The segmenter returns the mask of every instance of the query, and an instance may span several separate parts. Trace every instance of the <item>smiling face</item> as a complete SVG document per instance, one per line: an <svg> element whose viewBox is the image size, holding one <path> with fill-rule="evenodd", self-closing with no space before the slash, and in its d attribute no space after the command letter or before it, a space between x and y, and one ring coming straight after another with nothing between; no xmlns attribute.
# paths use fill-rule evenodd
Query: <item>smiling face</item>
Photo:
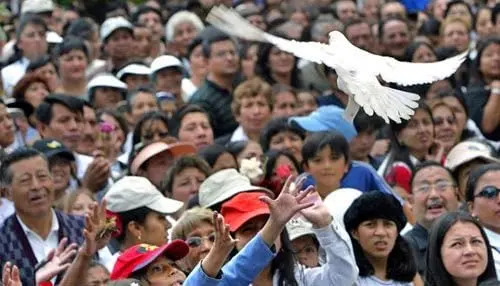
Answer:
<svg viewBox="0 0 500 286"><path fill-rule="evenodd" d="M383 30L382 45L384 46L386 54L397 58L403 56L405 51L407 47L410 42L410 33L408 27L406 23L400 20L390 20L383 25Z"/></svg>
<svg viewBox="0 0 500 286"><path fill-rule="evenodd" d="M434 127L431 116L425 110L421 109L417 109L414 116L410 120L407 125L400 133L398 136L398 140L403 143L410 151L410 153L414 154L421 153L426 154L433 143L434 139Z"/></svg>
<svg viewBox="0 0 500 286"><path fill-rule="evenodd" d="M397 227L394 221L383 219L373 219L371 220L363 221L352 233L353 238L359 243L368 260L373 259L387 259L395 244L398 233Z"/></svg>
<svg viewBox="0 0 500 286"><path fill-rule="evenodd" d="M441 143L444 147L447 153L459 140L459 135L457 123L455 116L452 111L448 106L443 104L435 107L432 111L435 124L435 139Z"/></svg>
<svg viewBox="0 0 500 286"><path fill-rule="evenodd" d="M38 218L43 217L49 214L54 198L54 185L47 161L39 156L25 159L12 164L9 169L12 175L11 191L12 199L15 205L16 213L23 217Z"/></svg>
<svg viewBox="0 0 500 286"><path fill-rule="evenodd" d="M444 238L441 248L441 255L444 267L458 285L462 282L478 281L477 279L486 269L488 261L488 257L485 240L477 226L469 222L458 222L449 229Z"/></svg>

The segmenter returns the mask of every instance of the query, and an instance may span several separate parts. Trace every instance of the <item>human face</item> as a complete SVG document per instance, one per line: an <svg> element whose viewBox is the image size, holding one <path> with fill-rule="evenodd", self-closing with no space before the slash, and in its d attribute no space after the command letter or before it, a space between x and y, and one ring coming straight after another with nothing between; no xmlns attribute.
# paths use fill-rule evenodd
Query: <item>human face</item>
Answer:
<svg viewBox="0 0 500 286"><path fill-rule="evenodd" d="M376 133L373 129L358 133L356 137L354 137L350 143L349 147L351 156L353 160L367 161L370 154L372 148L376 140Z"/></svg>
<svg viewBox="0 0 500 286"><path fill-rule="evenodd" d="M210 55L208 59L208 67L209 73L213 73L220 76L231 76L231 77L237 73L239 69L239 56L237 52L235 44L231 40L222 41L211 44L211 48Z"/></svg>
<svg viewBox="0 0 500 286"><path fill-rule="evenodd" d="M268 218L268 215L261 215L250 219L243 224L240 228L235 231L234 238L238 240L236 244L236 248L239 252L264 226Z"/></svg>
<svg viewBox="0 0 500 286"><path fill-rule="evenodd" d="M259 28L264 31L268 30L267 29L267 25L263 16L258 14L254 15L252 15L247 17L246 19L253 25ZM293 21L294 20L290 19L291 20Z"/></svg>
<svg viewBox="0 0 500 286"><path fill-rule="evenodd" d="M154 260L147 268L147 277L148 285L169 286L181 286L186 278L185 274L178 269L176 267L175 263L169 259L163 256L161 256Z"/></svg>
<svg viewBox="0 0 500 286"><path fill-rule="evenodd" d="M489 80L496 79L500 78L500 44L493 43L486 47L481 55L479 68L481 73L485 79Z"/></svg>
<svg viewBox="0 0 500 286"><path fill-rule="evenodd" d="M303 116L308 115L317 109L318 107L315 97L311 92L298 92L297 97L297 113L299 116Z"/></svg>
<svg viewBox="0 0 500 286"><path fill-rule="evenodd" d="M195 47L192 52L189 59L191 67L192 73L199 76L204 77L206 76L207 72L206 61L204 57L203 56L202 49L202 45L198 45L200 46Z"/></svg>
<svg viewBox="0 0 500 286"><path fill-rule="evenodd" d="M269 65L272 73L279 74L290 74L295 66L295 58L292 54L285 52L281 50L274 46L270 51L269 56Z"/></svg>
<svg viewBox="0 0 500 286"><path fill-rule="evenodd" d="M295 133L288 131L283 131L274 135L270 140L269 149L274 150L286 150L290 151L298 162L302 162L302 156L301 151L303 144L303 140L300 136Z"/></svg>
<svg viewBox="0 0 500 286"><path fill-rule="evenodd" d="M214 139L213 131L210 124L209 120L206 114L199 112L192 112L185 115L181 122L178 136L180 141L181 141L193 144L198 150L213 143Z"/></svg>
<svg viewBox="0 0 500 286"><path fill-rule="evenodd" d="M16 211L21 217L39 218L49 216L54 198L54 186L47 161L40 156L29 158L13 163L9 168L12 175L11 193Z"/></svg>
<svg viewBox="0 0 500 286"><path fill-rule="evenodd" d="M206 178L206 174L200 171L198 168L191 167L183 170L175 176L173 181L172 188L172 198L179 201L186 203L196 194L198 193L200 186Z"/></svg>
<svg viewBox="0 0 500 286"><path fill-rule="evenodd" d="M372 219L364 221L353 231L352 236L360 245L366 257L370 260L388 259L389 256L394 247L398 234L397 226L394 221L383 219Z"/></svg>
<svg viewBox="0 0 500 286"><path fill-rule="evenodd" d="M15 133L14 124L10 114L9 114L5 105L1 104L0 105L0 134L2 134L2 136L0 136L0 146L4 148L8 147L10 145L14 142L15 138Z"/></svg>
<svg viewBox="0 0 500 286"><path fill-rule="evenodd" d="M486 247L486 243L478 227L471 223L458 222L449 229L444 238L441 248L441 257L444 267L451 276L457 285L475 284L479 276L485 272L488 261L488 256ZM475 283L470 284L471 281Z"/></svg>
<svg viewBox="0 0 500 286"><path fill-rule="evenodd" d="M259 94L259 95L252 97L245 97L241 99L240 113L236 115L236 120L242 127L244 131L248 134L259 134L260 132L265 126L269 120L271 115L270 105L268 101L264 96Z"/></svg>
<svg viewBox="0 0 500 286"><path fill-rule="evenodd" d="M395 17L405 19L406 17L406 10L404 6L398 2L390 2L385 4L384 4L381 10L381 20L383 21L389 18L390 17Z"/></svg>
<svg viewBox="0 0 500 286"><path fill-rule="evenodd" d="M83 129L83 114L73 112L63 105L57 103L52 105L52 119L48 125L40 124L39 130L43 138L53 138L62 142L65 146L71 150L76 150L77 147L81 138L81 132Z"/></svg>
<svg viewBox="0 0 500 286"><path fill-rule="evenodd" d="M488 8L484 8L479 10L477 17L475 29L481 39L491 35L493 32L493 25L491 19L491 10Z"/></svg>
<svg viewBox="0 0 500 286"><path fill-rule="evenodd" d="M70 214L74 215L85 216L86 214L90 214L92 213L91 206L95 201L87 194L82 192L77 197L70 211Z"/></svg>
<svg viewBox="0 0 500 286"><path fill-rule="evenodd" d="M469 208L472 215L478 218L482 225L491 230L497 233L500 233L500 195L497 194L497 196L493 198L484 197L479 195L481 191L485 188L489 186L500 188L500 177L497 176L500 175L500 171L490 171L486 173L479 179L475 189L474 190L474 200L469 204Z"/></svg>
<svg viewBox="0 0 500 286"><path fill-rule="evenodd" d="M127 85L128 90L133 90L139 88L140 86L144 86L149 84L149 77L145 75L137 75L129 74L131 75L127 75L124 80Z"/></svg>
<svg viewBox="0 0 500 286"><path fill-rule="evenodd" d="M186 242L190 242L190 239L197 238L201 238L201 244L197 246L188 243L189 247L189 252L185 259L188 265L187 265L189 269L193 269L200 261L206 257L213 245L213 241L215 233L215 229L213 225L209 223L205 222L201 222L189 233L186 236Z"/></svg>
<svg viewBox="0 0 500 286"><path fill-rule="evenodd" d="M487 163L484 160L480 159L476 159L472 161L465 164L461 166L457 169L458 175L458 185L459 187L458 194L461 201L465 201L465 197L466 187L468 180L469 177L472 170Z"/></svg>
<svg viewBox="0 0 500 286"><path fill-rule="evenodd" d="M142 125L141 136L141 140L145 145L155 142L160 142L171 143L176 141L173 136L170 135L167 125L163 121L159 120L154 120L146 122Z"/></svg>
<svg viewBox="0 0 500 286"><path fill-rule="evenodd" d="M447 15L447 19L449 17L457 17L462 18L469 22L470 23L472 23L472 16L469 11L466 5L464 4L456 4L451 7L450 8Z"/></svg>
<svg viewBox="0 0 500 286"><path fill-rule="evenodd" d="M51 91L53 91L56 90L59 85L59 78L54 65L55 64L49 63L48 64L36 70L36 72L42 76L47 82Z"/></svg>
<svg viewBox="0 0 500 286"><path fill-rule="evenodd" d="M433 50L431 49L426 45L422 44L415 51L412 58L412 62L417 63L428 63L437 61L437 58Z"/></svg>
<svg viewBox="0 0 500 286"><path fill-rule="evenodd" d="M183 22L178 24L174 29L174 43L175 43L179 46L181 54L184 55L186 54L186 50L190 42L195 38L198 33L198 31L194 25L194 24L188 21L189 22Z"/></svg>
<svg viewBox="0 0 500 286"><path fill-rule="evenodd" d="M348 163L343 155L334 153L329 146L325 146L324 148L318 151L314 157L308 159L305 166L305 170L311 174L315 180L318 188L317 190L320 196L324 198L330 193L337 189L340 185L340 181L348 169Z"/></svg>
<svg viewBox="0 0 500 286"><path fill-rule="evenodd" d="M96 267L89 268L87 274L87 282L86 286L106 286L109 280L109 273L106 269L101 266L94 266Z"/></svg>
<svg viewBox="0 0 500 286"><path fill-rule="evenodd" d="M283 91L285 92L281 92L274 96L275 104L274 102L272 113L273 117L288 117L296 115L297 107L297 98L293 93L288 91Z"/></svg>
<svg viewBox="0 0 500 286"><path fill-rule="evenodd" d="M158 106L155 95L152 94L148 92L138 92L135 97L131 103L131 113L133 122L136 123L142 115L152 111L156 111L158 110Z"/></svg>
<svg viewBox="0 0 500 286"><path fill-rule="evenodd" d="M405 23L399 20L391 20L384 25L383 30L382 44L385 48L385 52L390 56L397 57L403 56L406 49L410 41L410 35L408 27Z"/></svg>
<svg viewBox="0 0 500 286"><path fill-rule="evenodd" d="M356 6L354 2L349 0L345 0L343 1L339 1L337 2L336 11L338 19L343 23L347 23L349 20L357 17L357 13Z"/></svg>
<svg viewBox="0 0 500 286"><path fill-rule="evenodd" d="M464 23L458 22L451 22L444 27L443 34L443 45L449 47L455 47L459 52L463 52L468 48L469 44L469 36L467 28Z"/></svg>
<svg viewBox="0 0 500 286"><path fill-rule="evenodd" d="M27 58L32 61L38 59L43 55L47 53L46 31L43 26L36 25L32 24L28 24L20 34L20 36L17 40L17 45L22 52L23 56Z"/></svg>
<svg viewBox="0 0 500 286"><path fill-rule="evenodd" d="M357 47L367 51L371 51L373 49L373 45L374 39L370 29L370 26L366 23L358 23L360 24L355 24L348 27L346 31L346 37L351 43Z"/></svg>
<svg viewBox="0 0 500 286"><path fill-rule="evenodd" d="M225 152L220 155L217 159L212 168L213 173L226 169L238 169L238 164L236 160L232 154Z"/></svg>
<svg viewBox="0 0 500 286"><path fill-rule="evenodd" d="M378 17L381 4L379 0L368 0L364 2L363 7L363 12L365 19L367 19L370 23L378 21Z"/></svg>
<svg viewBox="0 0 500 286"><path fill-rule="evenodd" d="M134 39L131 31L124 29L118 29L111 34L106 40L104 45L104 49L111 59L115 60L122 61L128 60L133 52Z"/></svg>
<svg viewBox="0 0 500 286"><path fill-rule="evenodd" d="M427 154L434 141L434 126L431 117L425 110L421 109L417 109L414 116L410 120L405 128L399 133L398 139L406 146L407 146L411 153L416 155Z"/></svg>
<svg viewBox="0 0 500 286"><path fill-rule="evenodd" d="M121 151L121 147L126 139L126 135L121 127L117 119L114 117L108 114L104 113L101 117L100 120L109 124L113 127L113 131L111 133L111 138L110 142L115 153L116 154L120 153ZM101 141L100 143L105 143Z"/></svg>
<svg viewBox="0 0 500 286"><path fill-rule="evenodd" d="M121 90L115 88L107 87L97 87L96 89L95 87L94 101L94 105L96 109L114 109L116 106L123 98L121 91Z"/></svg>
<svg viewBox="0 0 500 286"><path fill-rule="evenodd" d="M442 215L447 212L455 211L458 206L457 191L452 178L444 168L435 166L430 166L432 167L425 168L414 174L414 177L412 186L414 199L413 210L417 222L427 228L429 228L434 221Z"/></svg>
<svg viewBox="0 0 500 286"><path fill-rule="evenodd" d="M83 124L83 128L82 137L79 141L77 151L83 154L91 155L95 148L96 140L99 133L99 129L98 127L96 115L94 109L84 105L84 111L83 118L84 116Z"/></svg>
<svg viewBox="0 0 500 286"><path fill-rule="evenodd" d="M171 92L177 97L181 96L181 91L182 73L179 68L165 68L155 73L155 86L157 91Z"/></svg>
<svg viewBox="0 0 500 286"><path fill-rule="evenodd" d="M156 41L160 40L162 35L163 35L163 29L161 17L157 13L153 12L148 12L140 15L138 21L140 24L144 25L149 28L149 29L152 33L153 39Z"/></svg>
<svg viewBox="0 0 500 286"><path fill-rule="evenodd" d="M85 79L85 73L88 63L87 57L86 57L84 52L80 50L73 50L68 53L60 56L59 60L59 64L60 74L63 81L79 81Z"/></svg>
<svg viewBox="0 0 500 286"><path fill-rule="evenodd" d="M313 268L319 266L319 254L318 249L315 243L314 244L314 239L312 235L305 235L295 239L295 240L291 241L291 246L292 250L296 255L299 261L299 263L303 265L308 268Z"/></svg>
<svg viewBox="0 0 500 286"><path fill-rule="evenodd" d="M153 211L152 211L147 214L143 225L138 225L138 231L139 229L141 240L139 242L157 246L161 246L168 242L168 230L171 226L164 215Z"/></svg>
<svg viewBox="0 0 500 286"><path fill-rule="evenodd" d="M145 177L149 179L155 186L159 187L168 169L173 163L174 159L170 152L166 151L156 155L149 159L146 163L145 173Z"/></svg>
<svg viewBox="0 0 500 286"><path fill-rule="evenodd" d="M243 59L242 57L241 63L242 67L242 71L246 78L249 79L253 77L255 73L255 64L257 60L257 50L258 46L255 44L248 48L247 53Z"/></svg>
<svg viewBox="0 0 500 286"><path fill-rule="evenodd" d="M450 107L444 105L440 105L433 109L433 116L435 124L435 139L439 141L442 144L446 151L449 151L459 140L459 134L456 119Z"/></svg>
<svg viewBox="0 0 500 286"><path fill-rule="evenodd" d="M134 35L135 45L136 49L135 50L136 56L143 59L149 57L151 53L152 43L152 31L147 28L143 27L134 27Z"/></svg>
<svg viewBox="0 0 500 286"><path fill-rule="evenodd" d="M55 196L56 200L63 196L70 183L71 176L72 162L65 158L57 156L52 158L51 158L49 162L51 174L53 179L55 192Z"/></svg>
<svg viewBox="0 0 500 286"><path fill-rule="evenodd" d="M239 165L241 164L242 159L247 159L256 158L262 162L263 160L264 154L261 146L257 143L253 141L248 141L246 148L237 156L238 164Z"/></svg>

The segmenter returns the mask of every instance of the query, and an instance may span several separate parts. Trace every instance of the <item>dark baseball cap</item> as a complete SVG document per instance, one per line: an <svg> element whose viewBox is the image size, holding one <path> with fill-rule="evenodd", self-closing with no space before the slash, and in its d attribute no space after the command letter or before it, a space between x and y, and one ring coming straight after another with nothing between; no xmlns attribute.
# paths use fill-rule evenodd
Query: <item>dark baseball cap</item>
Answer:
<svg viewBox="0 0 500 286"><path fill-rule="evenodd" d="M60 142L56 140L52 139L41 139L43 140L38 140L34 142L32 147L45 155L49 159L53 157L54 156L60 156L68 159L71 161L75 161L75 157L71 151Z"/></svg>

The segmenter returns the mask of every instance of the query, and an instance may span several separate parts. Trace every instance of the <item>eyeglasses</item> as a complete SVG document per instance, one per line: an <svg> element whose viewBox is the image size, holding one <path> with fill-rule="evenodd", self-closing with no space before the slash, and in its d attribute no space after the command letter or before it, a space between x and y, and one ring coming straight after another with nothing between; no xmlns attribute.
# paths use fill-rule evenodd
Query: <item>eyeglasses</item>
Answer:
<svg viewBox="0 0 500 286"><path fill-rule="evenodd" d="M443 180L441 180L434 183L425 183L418 186L414 188L414 193L429 193L433 187L434 187L437 192L443 192L450 189L450 188L454 186L454 182Z"/></svg>
<svg viewBox="0 0 500 286"><path fill-rule="evenodd" d="M215 233L211 233L210 235L202 237L196 236L190 237L185 241L187 245L191 248L195 248L200 246L204 240L207 240L212 243L215 241Z"/></svg>
<svg viewBox="0 0 500 286"><path fill-rule="evenodd" d="M434 120L434 124L437 126L443 125L445 121L449 124L447 125L452 125L456 123L456 118L452 117L445 117L447 118L439 117L435 117Z"/></svg>
<svg viewBox="0 0 500 286"><path fill-rule="evenodd" d="M157 136L161 139L167 138L166 137L170 136L170 133L168 132L150 132L152 133L147 133L143 135L143 138L149 141L154 139L155 135L159 135Z"/></svg>
<svg viewBox="0 0 500 286"><path fill-rule="evenodd" d="M495 199L500 193L500 189L494 186L486 186L478 193L473 196L476 197L482 197L488 199Z"/></svg>

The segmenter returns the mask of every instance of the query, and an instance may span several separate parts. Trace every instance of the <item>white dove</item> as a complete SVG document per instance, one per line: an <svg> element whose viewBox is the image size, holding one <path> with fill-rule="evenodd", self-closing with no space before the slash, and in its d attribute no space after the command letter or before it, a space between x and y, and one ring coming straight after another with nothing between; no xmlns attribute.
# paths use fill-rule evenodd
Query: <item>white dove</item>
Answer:
<svg viewBox="0 0 500 286"><path fill-rule="evenodd" d="M408 121L414 113L414 109L418 106L419 95L383 86L379 81L379 76L383 81L405 86L429 83L446 78L453 74L466 58L468 51L454 57L436 63L414 63L400 62L393 58L375 55L356 47L349 42L342 33L335 31L329 32L329 45L316 42L302 42L281 38L265 32L254 26L236 12L224 6L219 6L212 9L206 19L210 23L215 27L231 35L251 41L268 42L283 50L303 59L320 64L324 64L335 70L338 76L337 82L338 88L350 96L344 114L345 119L352 121L361 106L369 116L376 114L381 117L388 123L390 119L398 123L403 119Z"/></svg>

